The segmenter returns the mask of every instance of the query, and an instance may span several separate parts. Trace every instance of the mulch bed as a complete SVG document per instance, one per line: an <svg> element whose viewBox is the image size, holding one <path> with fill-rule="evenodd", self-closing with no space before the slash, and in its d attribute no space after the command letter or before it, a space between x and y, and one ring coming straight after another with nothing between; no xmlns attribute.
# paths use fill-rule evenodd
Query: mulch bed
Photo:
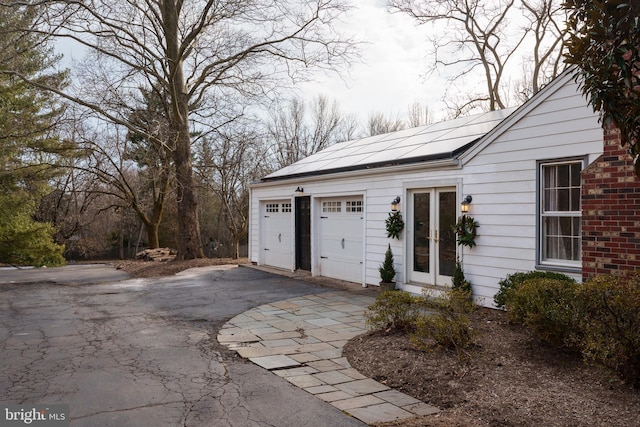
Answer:
<svg viewBox="0 0 640 427"><path fill-rule="evenodd" d="M406 334L374 332L357 337L346 345L344 353L354 368L382 383L442 409L439 415L381 425L390 426L527 426L536 427L597 426L640 427L640 390L634 390L620 381L614 373L602 367L585 364L579 355L560 351L537 342L523 327L509 324L504 312L482 308L479 313L473 315L473 326L480 334L476 345L462 358L454 352L437 348L426 351L415 350Z"/></svg>

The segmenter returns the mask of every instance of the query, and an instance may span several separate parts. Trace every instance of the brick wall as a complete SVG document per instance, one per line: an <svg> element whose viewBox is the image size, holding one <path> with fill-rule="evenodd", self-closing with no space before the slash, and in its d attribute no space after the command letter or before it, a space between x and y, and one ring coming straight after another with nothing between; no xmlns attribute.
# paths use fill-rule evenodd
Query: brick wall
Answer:
<svg viewBox="0 0 640 427"><path fill-rule="evenodd" d="M598 274L611 274L640 268L640 179L635 175L632 159L625 148L620 147L620 137L617 129L605 129L603 155L582 172L582 247L583 281Z"/></svg>

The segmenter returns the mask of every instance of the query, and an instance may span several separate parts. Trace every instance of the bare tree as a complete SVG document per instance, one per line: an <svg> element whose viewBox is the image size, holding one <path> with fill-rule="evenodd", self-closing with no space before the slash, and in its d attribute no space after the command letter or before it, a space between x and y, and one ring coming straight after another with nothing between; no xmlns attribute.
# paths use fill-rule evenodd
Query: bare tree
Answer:
<svg viewBox="0 0 640 427"><path fill-rule="evenodd" d="M218 106L230 95L263 96L273 91L284 76L294 80L305 78L310 69L317 67L335 70L355 52L353 43L340 37L332 24L346 9L340 0L203 0L199 1L167 0L97 0L89 2L69 0L12 1L0 3L0 7L23 8L38 8L42 18L35 30L47 35L73 40L112 64L102 77L111 83L102 89L109 94L109 100L89 99L36 82L16 69L0 71L20 78L39 87L48 89L96 112L104 119L125 127L131 132L144 133L130 118L129 102L133 88L161 89L166 94L169 128L167 139L157 142L171 147L176 177L179 228L178 239L178 259L200 258L204 256L200 233L196 188L193 174L190 126L214 126ZM119 100L119 108L114 108L114 100ZM157 136L145 135L151 140Z"/></svg>
<svg viewBox="0 0 640 427"><path fill-rule="evenodd" d="M335 143L352 139L358 128L355 117L342 114L337 101L329 101L325 96L317 96L310 103L310 113L305 103L301 98L295 97L284 106L276 105L267 124L267 130L268 138L273 142L271 149L275 162L274 168L281 168L319 151Z"/></svg>
<svg viewBox="0 0 640 427"><path fill-rule="evenodd" d="M435 2L424 0L388 0L392 10L403 12L414 18L419 23L446 23L446 32L440 31L430 37L435 57L431 72L443 67L455 70L450 80L450 89L462 86L467 93L458 99L448 90L448 104L456 111L454 117L480 106L489 110L504 109L510 101L508 94L510 83L508 72L510 64L525 57L528 62L520 91L529 96L560 71L562 42L565 34L561 24L564 15L561 9L559 0L447 0ZM470 84L461 83L474 76L484 81L484 90L469 93ZM525 25L519 25L523 15Z"/></svg>
<svg viewBox="0 0 640 427"><path fill-rule="evenodd" d="M425 125L429 124L433 122L433 118L429 109L428 105L424 105L417 101L409 105L408 110L408 127L416 127Z"/></svg>
<svg viewBox="0 0 640 427"><path fill-rule="evenodd" d="M77 156L65 167L70 171L70 175L79 174L84 177L83 181L90 181L93 185L84 185L82 190L73 185L73 192L83 192L83 200L90 200L99 197L110 202L104 204L100 211L123 212L129 208L136 214L146 230L148 247L155 248L159 247L159 228L174 176L171 161L171 153L164 145L158 144L159 138L149 140L143 136L150 135L159 136L165 126L161 116L152 107L154 101L147 99L147 103L135 112L131 120L147 130L144 134L131 133L121 126L105 122L97 122L89 120L80 113L70 122L66 137L76 145Z"/></svg>
<svg viewBox="0 0 640 427"><path fill-rule="evenodd" d="M523 79L518 90L521 102L528 99L561 72L564 66L564 59L563 54L568 30L566 24L567 15L560 1L548 0L521 0L524 16L528 23L527 27L531 35L531 49L528 57L523 57Z"/></svg>
<svg viewBox="0 0 640 427"><path fill-rule="evenodd" d="M249 197L249 184L267 173L263 166L267 164L265 146L258 132L252 129L245 124L234 123L219 130L216 135L201 139L197 142L195 168L201 184L205 189L213 192L217 200L218 204L220 226L226 227L230 237L230 245L233 249L231 254L236 259L239 255L239 246L242 239L247 236L248 231Z"/></svg>
<svg viewBox="0 0 640 427"><path fill-rule="evenodd" d="M402 118L398 114L394 117L385 115L384 113L378 111L370 113L367 120L367 135L372 136L397 131L405 128L405 124Z"/></svg>

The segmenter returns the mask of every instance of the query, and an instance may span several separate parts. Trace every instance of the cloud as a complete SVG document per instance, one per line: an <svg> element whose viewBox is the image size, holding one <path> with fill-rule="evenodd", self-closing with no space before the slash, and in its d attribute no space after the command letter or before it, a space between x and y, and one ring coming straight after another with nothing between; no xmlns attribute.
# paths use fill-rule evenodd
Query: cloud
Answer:
<svg viewBox="0 0 640 427"><path fill-rule="evenodd" d="M364 119L373 111L380 111L384 113L405 115L410 104L417 101L428 105L435 112L440 105L441 89L445 84L436 76L429 76L429 82L424 77L427 66L427 50L425 29L415 25L415 21L403 14L387 12L382 1L362 2L344 18L344 30L357 40L363 42L361 62L353 65L347 75L341 77L331 76L317 76L314 83L300 85L301 95L306 98L322 95L337 99L343 111L348 114L353 113Z"/></svg>

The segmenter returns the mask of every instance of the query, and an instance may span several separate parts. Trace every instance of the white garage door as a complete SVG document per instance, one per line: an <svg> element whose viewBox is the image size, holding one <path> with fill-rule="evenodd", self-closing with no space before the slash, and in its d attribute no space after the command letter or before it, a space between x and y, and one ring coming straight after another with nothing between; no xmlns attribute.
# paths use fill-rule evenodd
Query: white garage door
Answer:
<svg viewBox="0 0 640 427"><path fill-rule="evenodd" d="M363 235L364 211L362 197L347 197L322 199L320 203L320 210L319 233L320 275L360 283L363 279Z"/></svg>
<svg viewBox="0 0 640 427"><path fill-rule="evenodd" d="M281 201L271 201L262 203L262 224L263 228L262 237L262 264L281 268L292 269L293 256L292 255L293 246L292 241L292 225L293 221L292 206L290 201L283 200Z"/></svg>

